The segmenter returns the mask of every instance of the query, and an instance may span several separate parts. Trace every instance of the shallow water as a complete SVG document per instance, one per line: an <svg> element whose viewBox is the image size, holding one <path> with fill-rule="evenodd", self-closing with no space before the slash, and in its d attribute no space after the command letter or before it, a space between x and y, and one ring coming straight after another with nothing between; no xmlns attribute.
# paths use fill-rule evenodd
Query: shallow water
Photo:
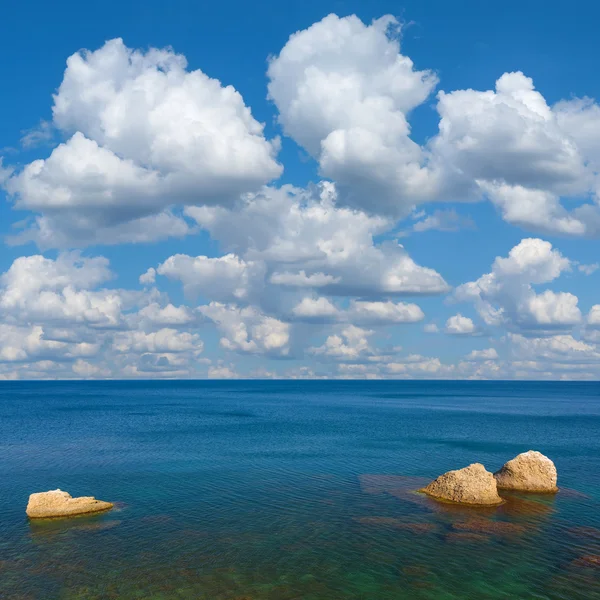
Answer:
<svg viewBox="0 0 600 600"><path fill-rule="evenodd" d="M0 384L0 599L231 599L241 600L394 599L600 599L600 383L385 382L191 382L7 383ZM494 471L515 454L532 448L542 451L556 462L561 490L557 496L510 496L499 509L472 510L440 504L414 492L424 483L444 471L478 461ZM60 487L74 495L91 495L118 503L115 510L98 516L29 523L24 512L29 493Z"/></svg>

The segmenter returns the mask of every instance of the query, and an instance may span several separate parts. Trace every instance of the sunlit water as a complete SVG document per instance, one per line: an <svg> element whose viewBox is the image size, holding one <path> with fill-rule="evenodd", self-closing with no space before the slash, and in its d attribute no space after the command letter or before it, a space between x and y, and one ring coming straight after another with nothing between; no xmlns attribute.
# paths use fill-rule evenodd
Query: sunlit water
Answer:
<svg viewBox="0 0 600 600"><path fill-rule="evenodd" d="M0 393L0 597L12 599L235 599L240 600L395 599L600 599L600 385L596 383L323 382L192 382L174 383L84 383L2 383ZM500 508L480 511L439 504L415 492L424 482L447 470L479 461L493 471L518 453L530 449L540 450L556 462L561 490L556 497L513 496ZM98 516L29 523L24 513L29 493L57 488L118 503L115 510Z"/></svg>

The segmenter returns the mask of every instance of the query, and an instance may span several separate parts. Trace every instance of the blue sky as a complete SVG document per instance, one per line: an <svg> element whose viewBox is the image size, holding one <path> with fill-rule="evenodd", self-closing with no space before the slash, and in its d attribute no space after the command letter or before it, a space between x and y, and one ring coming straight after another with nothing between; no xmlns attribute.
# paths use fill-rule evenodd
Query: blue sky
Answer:
<svg viewBox="0 0 600 600"><path fill-rule="evenodd" d="M596 26L598 9L591 2L572 2L567 9L545 3L417 2L162 3L110 2L88 6L73 2L13 2L0 24L5 92L1 97L0 170L0 378L279 377L598 379L600 375L600 199L600 117Z"/></svg>

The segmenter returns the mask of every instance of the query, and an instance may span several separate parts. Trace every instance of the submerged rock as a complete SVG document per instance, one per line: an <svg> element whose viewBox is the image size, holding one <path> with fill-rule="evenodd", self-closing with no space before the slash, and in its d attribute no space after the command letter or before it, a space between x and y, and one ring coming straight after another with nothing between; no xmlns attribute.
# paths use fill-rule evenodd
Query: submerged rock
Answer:
<svg viewBox="0 0 600 600"><path fill-rule="evenodd" d="M475 518L466 521L458 522L453 524L453 529L463 532L504 536L520 535L526 532L527 528L523 525L504 521L498 521L489 519Z"/></svg>
<svg viewBox="0 0 600 600"><path fill-rule="evenodd" d="M498 471L494 475L499 489L514 490L529 492L548 493L554 493L558 491L557 485L557 472L554 463L550 459L539 452L530 450L517 456L508 462Z"/></svg>
<svg viewBox="0 0 600 600"><path fill-rule="evenodd" d="M409 531L415 533L428 533L436 530L437 529L436 525L432 523L414 522L405 522L392 517L361 517L354 520L363 525L381 526L396 529Z"/></svg>
<svg viewBox="0 0 600 600"><path fill-rule="evenodd" d="M593 568L600 569L600 555L584 555L577 559L572 563L574 566L581 567L588 567Z"/></svg>
<svg viewBox="0 0 600 600"><path fill-rule="evenodd" d="M69 493L57 489L51 491L31 494L29 500L26 511L29 518L47 518L71 516L98 512L108 510L114 507L112 503L97 500L93 497L84 497L72 498Z"/></svg>
<svg viewBox="0 0 600 600"><path fill-rule="evenodd" d="M496 482L492 473L488 472L482 464L476 463L459 470L450 471L440 476L420 491L425 493L437 499L456 503L476 506L501 504L502 500L498 494Z"/></svg>

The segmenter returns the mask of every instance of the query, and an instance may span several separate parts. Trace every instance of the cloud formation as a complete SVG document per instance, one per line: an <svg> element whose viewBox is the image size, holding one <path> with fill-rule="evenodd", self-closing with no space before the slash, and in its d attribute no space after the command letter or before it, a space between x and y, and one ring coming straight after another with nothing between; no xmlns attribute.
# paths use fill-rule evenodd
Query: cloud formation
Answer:
<svg viewBox="0 0 600 600"><path fill-rule="evenodd" d="M355 16L330 15L293 35L268 62L265 85L276 128L307 152L322 179L304 186L282 182L278 134L267 135L238 91L196 69L171 48L131 49L120 38L70 56L53 100L52 121L26 132L21 144L41 156L19 168L0 162L0 181L14 208L27 214L6 240L12 244L36 243L40 251L16 258L0 277L0 378L191 377L539 378L600 377L600 304L566 285L580 277L592 287L598 274L594 256L579 256L559 239L600 237L600 106L591 98L571 98L552 105L524 72L496 73L493 90L447 89L432 68L419 68L402 52L400 23L388 14L367 24ZM543 237L513 237L487 269L452 265L437 234L476 228L473 220L449 202L490 202L505 222ZM83 253L77 248L152 242L190 236L182 248L175 239L145 256L132 284L97 248ZM420 144L412 136L413 111L426 106L437 121L437 132ZM467 247L466 253L485 253L485 248Z"/></svg>

